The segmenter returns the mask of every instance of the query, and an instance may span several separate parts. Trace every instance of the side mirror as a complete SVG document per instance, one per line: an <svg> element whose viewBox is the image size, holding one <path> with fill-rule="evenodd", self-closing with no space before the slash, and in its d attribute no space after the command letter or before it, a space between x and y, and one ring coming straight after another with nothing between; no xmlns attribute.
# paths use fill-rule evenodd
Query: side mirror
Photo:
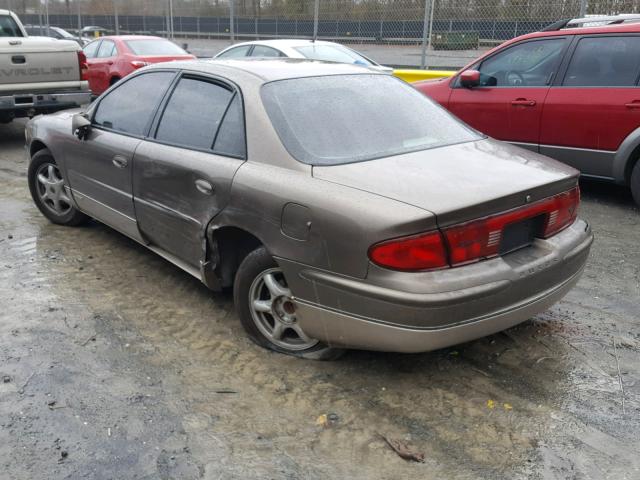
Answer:
<svg viewBox="0 0 640 480"><path fill-rule="evenodd" d="M83 113L79 113L72 116L72 133L82 140L87 136L91 128L91 122Z"/></svg>
<svg viewBox="0 0 640 480"><path fill-rule="evenodd" d="M460 75L460 85L466 88L471 88L476 87L480 85L480 72L476 70L465 70Z"/></svg>

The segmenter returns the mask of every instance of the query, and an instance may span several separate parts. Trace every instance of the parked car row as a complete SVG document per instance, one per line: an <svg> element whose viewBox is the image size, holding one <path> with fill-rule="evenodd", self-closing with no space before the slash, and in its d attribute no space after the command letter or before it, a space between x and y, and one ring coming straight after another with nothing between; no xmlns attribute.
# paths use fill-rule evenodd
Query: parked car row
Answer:
<svg viewBox="0 0 640 480"><path fill-rule="evenodd" d="M229 47L212 60L198 60L168 40L146 36L103 36L86 45L78 63L97 99L85 109L38 117L27 123L28 183L35 205L53 223L74 226L93 218L113 227L199 279L212 290L232 289L240 320L250 338L265 348L306 358L334 358L346 347L414 353L475 339L519 323L557 302L580 279L593 240L590 227L577 216L579 204L578 171L606 179L640 186L640 123L632 116L640 66L637 24L627 23L588 28L579 19L510 41L486 54L449 79L410 85L355 51L327 42L295 41L248 42ZM599 121L591 103L599 105ZM539 153L555 155L563 164Z"/></svg>

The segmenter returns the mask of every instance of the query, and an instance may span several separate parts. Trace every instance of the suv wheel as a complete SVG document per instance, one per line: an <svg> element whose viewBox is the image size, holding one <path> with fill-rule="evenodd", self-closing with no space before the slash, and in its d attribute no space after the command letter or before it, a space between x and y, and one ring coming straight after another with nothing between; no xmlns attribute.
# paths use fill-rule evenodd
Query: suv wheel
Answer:
<svg viewBox="0 0 640 480"><path fill-rule="evenodd" d="M330 347L306 335L297 322L295 301L282 271L264 247L255 250L245 257L236 274L234 286L234 301L242 324L251 339L260 346L282 353L310 359L323 360L335 359L342 354L343 350Z"/></svg>
<svg viewBox="0 0 640 480"><path fill-rule="evenodd" d="M39 151L33 156L28 169L28 181L31 195L36 205L43 215L53 223L70 226L75 226L87 220L87 216L75 208L65 189L64 181L57 165L49 150L44 149Z"/></svg>

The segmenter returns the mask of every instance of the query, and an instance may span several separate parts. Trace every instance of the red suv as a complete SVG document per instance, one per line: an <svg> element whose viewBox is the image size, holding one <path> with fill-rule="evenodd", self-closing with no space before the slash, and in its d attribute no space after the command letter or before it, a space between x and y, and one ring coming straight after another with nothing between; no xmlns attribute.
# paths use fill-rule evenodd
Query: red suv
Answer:
<svg viewBox="0 0 640 480"><path fill-rule="evenodd" d="M542 31L518 37L491 50L450 78L416 83L417 88L441 104L470 125L488 135L552 157L575 167L584 175L631 186L636 203L640 204L640 59L640 22L640 16L624 16L567 20L555 23Z"/></svg>
<svg viewBox="0 0 640 480"><path fill-rule="evenodd" d="M97 39L85 46L83 50L87 59L88 69L88 81L93 94L98 96L123 77L148 64L179 60L195 59L195 56L188 53L169 40L153 36L125 35L121 36L105 36Z"/></svg>

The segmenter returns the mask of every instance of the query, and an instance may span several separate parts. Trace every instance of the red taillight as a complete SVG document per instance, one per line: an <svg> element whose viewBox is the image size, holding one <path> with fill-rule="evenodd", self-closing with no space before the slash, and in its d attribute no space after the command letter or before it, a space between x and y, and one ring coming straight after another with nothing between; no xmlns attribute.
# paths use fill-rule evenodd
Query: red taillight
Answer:
<svg viewBox="0 0 640 480"><path fill-rule="evenodd" d="M523 221L540 217L540 222L534 234L539 237L548 238L572 224L576 219L580 196L579 189L576 187L568 191L513 210L443 229L442 234L436 231L403 238L386 241L372 246L369 252L370 259L377 264L391 269L416 271L463 265L499 255L504 233L507 226Z"/></svg>
<svg viewBox="0 0 640 480"><path fill-rule="evenodd" d="M411 271L435 269L448 266L447 255L442 236L439 230L413 236L390 240L373 245L369 250L369 257L374 263L387 268Z"/></svg>
<svg viewBox="0 0 640 480"><path fill-rule="evenodd" d="M78 63L80 74L80 79L83 80L88 80L88 68L87 59L83 51L79 50L77 53Z"/></svg>

